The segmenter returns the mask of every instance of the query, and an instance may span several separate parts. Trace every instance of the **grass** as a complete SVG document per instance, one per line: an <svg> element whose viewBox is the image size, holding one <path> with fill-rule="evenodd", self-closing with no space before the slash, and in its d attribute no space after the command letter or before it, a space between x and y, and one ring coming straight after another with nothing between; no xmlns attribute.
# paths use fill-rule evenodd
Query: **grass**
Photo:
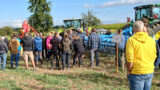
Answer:
<svg viewBox="0 0 160 90"><path fill-rule="evenodd" d="M83 66L84 67L80 68L77 66L64 71L62 70L52 70L52 71L48 69L45 61L45 65L41 68L37 68L36 70L33 70L30 65L29 71L28 69L27 71L24 66L24 61L19 61L19 68L17 69L10 69L9 61L8 60L6 68L4 71L0 71L0 89L3 90L129 90L129 86L128 81L126 77L126 68L124 73L121 69L120 67L119 72L117 75L115 72L114 57L107 57L106 55L100 58L100 65L99 67L89 68L89 63L90 63L88 55L84 58L83 62ZM160 71L157 71L155 74L153 79L152 90L159 90L160 88Z"/></svg>

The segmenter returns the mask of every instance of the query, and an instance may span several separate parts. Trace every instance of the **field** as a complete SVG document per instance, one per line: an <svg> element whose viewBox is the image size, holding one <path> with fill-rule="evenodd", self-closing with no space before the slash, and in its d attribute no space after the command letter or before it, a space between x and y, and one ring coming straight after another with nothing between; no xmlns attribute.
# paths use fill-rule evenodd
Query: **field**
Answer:
<svg viewBox="0 0 160 90"><path fill-rule="evenodd" d="M121 68L119 69L119 73L117 74L115 73L116 69L115 71L114 57L109 57L103 53L100 54L100 65L99 67L89 68L89 63L90 63L88 54L86 55L85 56L83 60L83 64L82 68L79 68L78 65L76 67L72 67L72 64L70 70L64 70L66 71L60 70L52 70L52 71L49 69L50 65L50 63L47 68L47 64L45 61L45 65L42 68L38 67L37 69L33 70L30 65L29 71L28 69L27 71L24 66L24 61L22 60L19 61L19 68L17 69L10 69L10 64L9 58L8 58L6 70L2 71L0 71L0 89L3 90L129 90L129 86L128 81L126 77L126 68L124 72L123 73ZM152 90L160 90L160 71L156 71L156 72L153 79ZM71 62L72 63L72 59Z"/></svg>

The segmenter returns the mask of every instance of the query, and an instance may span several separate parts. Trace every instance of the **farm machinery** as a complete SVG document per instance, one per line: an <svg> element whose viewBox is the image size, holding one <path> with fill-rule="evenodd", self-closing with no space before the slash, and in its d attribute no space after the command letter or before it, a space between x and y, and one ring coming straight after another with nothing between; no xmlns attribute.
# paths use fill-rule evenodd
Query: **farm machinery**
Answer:
<svg viewBox="0 0 160 90"><path fill-rule="evenodd" d="M152 29L153 33L152 37L156 39L156 40L160 38L160 4L149 4L151 5L146 5L138 6L134 8L135 10L135 21L140 20L144 21L142 20L144 20L145 24L147 24L151 31ZM115 45L116 45L114 41L113 43L113 36L117 34L115 33L108 35L99 35L100 37L100 45L99 50L103 52L105 52L110 55L115 55ZM122 34L125 35L125 41L126 43L127 39L133 35L133 29L132 31L133 27L132 29L133 22L129 22L127 25L122 28L123 29ZM86 40L83 42L87 43L87 40Z"/></svg>
<svg viewBox="0 0 160 90"><path fill-rule="evenodd" d="M83 28L81 29L85 30L84 23L85 22L81 19L66 19L68 20L63 20L64 24L65 24L65 28L72 28L76 29Z"/></svg>

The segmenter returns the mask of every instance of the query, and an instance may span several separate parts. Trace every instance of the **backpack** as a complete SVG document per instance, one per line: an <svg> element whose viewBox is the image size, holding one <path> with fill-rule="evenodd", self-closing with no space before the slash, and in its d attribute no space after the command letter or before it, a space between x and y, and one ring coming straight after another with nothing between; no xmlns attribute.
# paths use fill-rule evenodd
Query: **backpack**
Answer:
<svg viewBox="0 0 160 90"><path fill-rule="evenodd" d="M48 49L52 49L52 44L50 44L50 41L54 38L52 37L47 37L46 42L46 48Z"/></svg>

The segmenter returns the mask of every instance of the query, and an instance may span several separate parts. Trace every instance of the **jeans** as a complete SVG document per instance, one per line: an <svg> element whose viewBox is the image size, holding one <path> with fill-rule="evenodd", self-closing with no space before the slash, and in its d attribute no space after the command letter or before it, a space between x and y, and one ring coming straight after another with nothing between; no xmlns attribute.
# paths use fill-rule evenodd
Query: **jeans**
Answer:
<svg viewBox="0 0 160 90"><path fill-rule="evenodd" d="M20 50L18 53L18 62L20 60L20 56L21 52Z"/></svg>
<svg viewBox="0 0 160 90"><path fill-rule="evenodd" d="M130 90L150 90L151 86L152 79L153 75L153 73L149 73L151 74L134 74L128 75L128 79L130 84Z"/></svg>
<svg viewBox="0 0 160 90"><path fill-rule="evenodd" d="M57 53L53 53L53 59L51 61L51 69L54 69L54 62L56 58L56 66L59 70L59 54Z"/></svg>
<svg viewBox="0 0 160 90"><path fill-rule="evenodd" d="M52 55L52 51L51 50L47 50L47 56L46 56L48 60L49 62L49 60Z"/></svg>
<svg viewBox="0 0 160 90"><path fill-rule="evenodd" d="M62 60L63 69L65 69L65 65L67 62L67 68L71 67L70 66L70 60L71 52L69 51L64 51L63 54L63 60L62 58L63 62Z"/></svg>
<svg viewBox="0 0 160 90"><path fill-rule="evenodd" d="M18 61L19 57L18 58L19 54L20 53L16 54L11 54L11 60L10 65L11 63L11 68L13 68L13 61L15 58L15 65L17 69L18 65Z"/></svg>
<svg viewBox="0 0 160 90"><path fill-rule="evenodd" d="M6 53L0 53L0 69L4 70L5 68L6 63L7 55ZM3 59L3 68L1 68L1 59Z"/></svg>
<svg viewBox="0 0 160 90"><path fill-rule="evenodd" d="M83 53L82 52L80 53L81 52L77 52L74 54L73 65L77 64L76 63L77 58L79 61L79 65L83 64L82 63L82 57Z"/></svg>
<svg viewBox="0 0 160 90"><path fill-rule="evenodd" d="M35 56L36 63L38 63L39 59L42 65L43 62L42 57L42 52L34 52Z"/></svg>
<svg viewBox="0 0 160 90"><path fill-rule="evenodd" d="M95 53L96 61L96 66L100 65L99 64L99 58L98 53L98 49L92 49L90 50L91 60L91 66L93 66L94 59L94 55Z"/></svg>
<svg viewBox="0 0 160 90"><path fill-rule="evenodd" d="M121 66L121 62L122 54L123 53L125 52L121 49L118 49L118 66ZM116 63L116 56L115 58L115 65Z"/></svg>

